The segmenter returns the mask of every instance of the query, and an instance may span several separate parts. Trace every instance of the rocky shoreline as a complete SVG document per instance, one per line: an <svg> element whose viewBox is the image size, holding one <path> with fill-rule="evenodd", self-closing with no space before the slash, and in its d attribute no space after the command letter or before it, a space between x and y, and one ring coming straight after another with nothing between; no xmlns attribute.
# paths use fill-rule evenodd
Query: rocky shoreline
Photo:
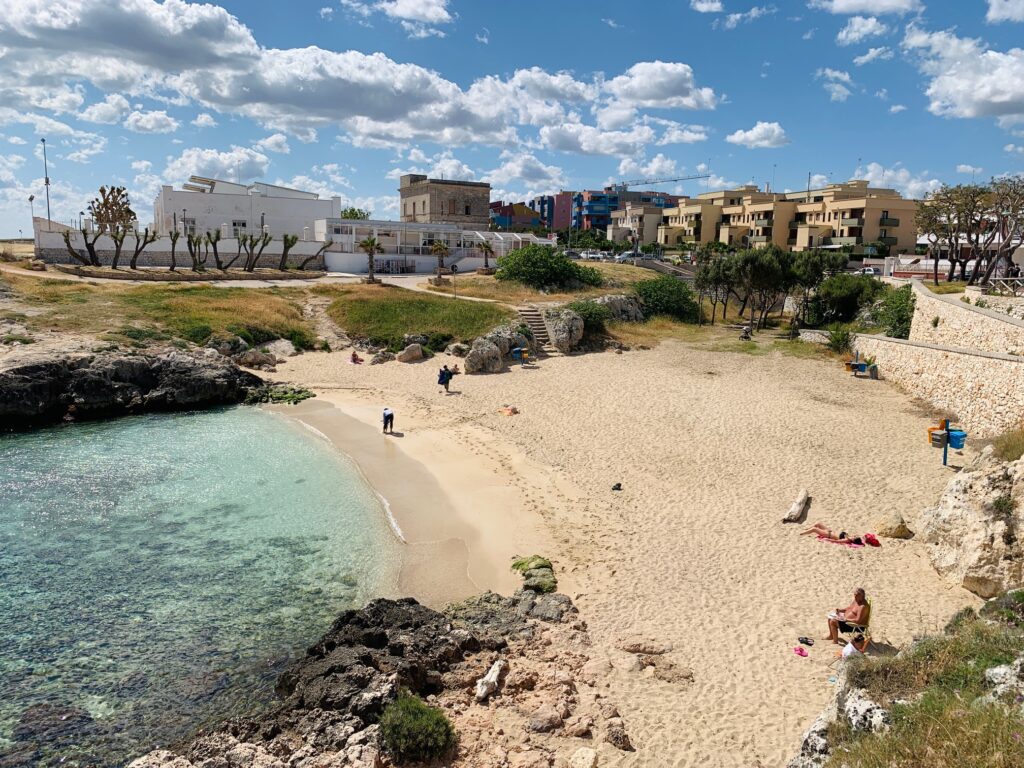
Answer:
<svg viewBox="0 0 1024 768"><path fill-rule="evenodd" d="M153 351L19 351L0 358L0 430L23 429L72 420L101 418L152 411L172 411L240 403L266 385L261 378L241 369L232 361L213 350L183 350L169 348Z"/></svg>

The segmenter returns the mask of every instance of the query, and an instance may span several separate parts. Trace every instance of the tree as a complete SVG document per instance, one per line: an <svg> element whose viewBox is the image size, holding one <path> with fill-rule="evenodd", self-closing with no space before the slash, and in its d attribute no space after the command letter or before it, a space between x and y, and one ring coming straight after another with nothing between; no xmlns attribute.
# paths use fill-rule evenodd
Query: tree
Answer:
<svg viewBox="0 0 1024 768"><path fill-rule="evenodd" d="M79 251L72 246L71 241L71 230L64 230L62 233L62 237L68 252L75 260L81 263L85 266L93 266L87 256L83 256ZM83 230L83 237L85 236L85 232Z"/></svg>
<svg viewBox="0 0 1024 768"><path fill-rule="evenodd" d="M349 207L341 210L340 218L354 220L366 220L370 219L371 213L370 211L355 207Z"/></svg>
<svg viewBox="0 0 1024 768"><path fill-rule="evenodd" d="M494 256L494 249L489 241L484 240L477 244L476 245L476 249L483 255L484 261L484 268L489 270L489 258Z"/></svg>
<svg viewBox="0 0 1024 768"><path fill-rule="evenodd" d="M100 186L99 195L88 204L88 210L96 228L101 233L107 233L117 229L127 229L137 217L131 208L129 197L124 186L112 187Z"/></svg>
<svg viewBox="0 0 1024 768"><path fill-rule="evenodd" d="M111 264L111 269L117 270L124 240L128 232L128 228L118 225L112 225L108 233L114 244L114 253Z"/></svg>
<svg viewBox="0 0 1024 768"><path fill-rule="evenodd" d="M207 245L212 248L216 268L219 270L226 271L219 255L218 245L221 239L221 229L217 229L212 232L209 231L205 233L205 240Z"/></svg>
<svg viewBox="0 0 1024 768"><path fill-rule="evenodd" d="M169 234L169 238L171 243L170 260L170 271L176 271L176 249L178 241L180 237L180 232L176 230L172 230Z"/></svg>
<svg viewBox="0 0 1024 768"><path fill-rule="evenodd" d="M943 203L945 199L944 188L940 188L927 196L924 200L918 202L915 217L915 226L918 232L922 233L928 241L927 256L933 260L933 283L938 286L938 263L942 243L947 242L949 221L946 216Z"/></svg>
<svg viewBox="0 0 1024 768"><path fill-rule="evenodd" d="M436 256L438 260L438 266L437 273L439 276L444 268L444 258L448 256L450 251L449 246L443 240L435 240L431 246L431 253Z"/></svg>
<svg viewBox="0 0 1024 768"><path fill-rule="evenodd" d="M320 257L333 243L333 239L327 238L316 253L308 257L300 264L299 269L300 271L305 270L308 263Z"/></svg>
<svg viewBox="0 0 1024 768"><path fill-rule="evenodd" d="M134 232L135 242L133 253L129 265L131 270L136 270L139 257L146 247L154 242L158 239L158 235L154 232L151 233L147 226L144 230L144 234L140 237L138 232Z"/></svg>
<svg viewBox="0 0 1024 768"><path fill-rule="evenodd" d="M375 255L384 251L381 245L375 237L368 237L358 243L358 247L367 254L368 262L368 276L367 281L371 283L376 282L374 274L375 260ZM435 247L440 241L434 243Z"/></svg>
<svg viewBox="0 0 1024 768"><path fill-rule="evenodd" d="M285 234L282 237L282 252L278 270L283 271L287 269L287 260L290 250L298 242L299 238L297 235Z"/></svg>
<svg viewBox="0 0 1024 768"><path fill-rule="evenodd" d="M563 252L556 252L555 247L536 244L530 244L512 251L501 259L496 274L496 279L518 282L536 289L557 288L573 289L585 285L599 286L604 282L601 273L592 267L584 266L571 259Z"/></svg>
<svg viewBox="0 0 1024 768"><path fill-rule="evenodd" d="M274 238L268 233L264 233L260 235L243 235L240 239L240 243L246 252L246 259L242 270L253 273L265 249Z"/></svg>
<svg viewBox="0 0 1024 768"><path fill-rule="evenodd" d="M806 322L808 309L812 295L827 276L842 272L846 265L846 256L839 254L816 249L794 253L793 272L795 280L794 287L801 288L802 294L800 313L802 322Z"/></svg>
<svg viewBox="0 0 1024 768"><path fill-rule="evenodd" d="M186 243L190 258L192 262L192 271L198 272L203 270L205 259L201 259L201 250L204 240L204 236L190 233L186 235Z"/></svg>
<svg viewBox="0 0 1024 768"><path fill-rule="evenodd" d="M996 231L1001 234L1002 238L994 256L989 262L984 274L979 282L983 285L987 284L993 272L1004 257L1009 264L1013 252L1021 243L1024 227L1024 177L1018 175L994 179L991 183L991 207L989 213L993 233L986 243L986 249L991 243ZM971 281L977 281L979 270L977 263Z"/></svg>

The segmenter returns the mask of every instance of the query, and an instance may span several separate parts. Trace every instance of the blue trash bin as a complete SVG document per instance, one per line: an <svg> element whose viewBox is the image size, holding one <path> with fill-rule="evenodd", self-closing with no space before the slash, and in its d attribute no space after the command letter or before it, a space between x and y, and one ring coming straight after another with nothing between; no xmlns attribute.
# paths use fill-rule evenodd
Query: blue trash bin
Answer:
<svg viewBox="0 0 1024 768"><path fill-rule="evenodd" d="M949 446L955 449L964 449L967 434L965 431L957 429L949 429Z"/></svg>

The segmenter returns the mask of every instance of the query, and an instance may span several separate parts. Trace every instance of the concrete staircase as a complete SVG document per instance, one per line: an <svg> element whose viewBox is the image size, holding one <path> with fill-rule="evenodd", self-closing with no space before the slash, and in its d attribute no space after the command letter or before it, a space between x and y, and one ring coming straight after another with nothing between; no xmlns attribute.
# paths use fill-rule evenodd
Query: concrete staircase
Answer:
<svg viewBox="0 0 1024 768"><path fill-rule="evenodd" d="M534 338L539 346L547 351L553 349L550 344L550 340L546 326L540 309L532 305L527 305L516 308L522 321L529 327Z"/></svg>

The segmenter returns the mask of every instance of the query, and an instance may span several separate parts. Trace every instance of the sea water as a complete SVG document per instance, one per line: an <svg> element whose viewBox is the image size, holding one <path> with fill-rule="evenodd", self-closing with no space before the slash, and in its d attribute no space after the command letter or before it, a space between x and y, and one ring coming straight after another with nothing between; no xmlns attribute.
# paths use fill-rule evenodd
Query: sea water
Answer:
<svg viewBox="0 0 1024 768"><path fill-rule="evenodd" d="M322 439L280 416L245 407L200 413L139 416L0 437L0 755L25 746L28 724L47 711L73 726L42 738L42 764L113 766L228 716L252 712L272 701L274 681L284 666L318 638L342 610L358 606L394 584L400 545L390 530L380 502L353 465Z"/></svg>

